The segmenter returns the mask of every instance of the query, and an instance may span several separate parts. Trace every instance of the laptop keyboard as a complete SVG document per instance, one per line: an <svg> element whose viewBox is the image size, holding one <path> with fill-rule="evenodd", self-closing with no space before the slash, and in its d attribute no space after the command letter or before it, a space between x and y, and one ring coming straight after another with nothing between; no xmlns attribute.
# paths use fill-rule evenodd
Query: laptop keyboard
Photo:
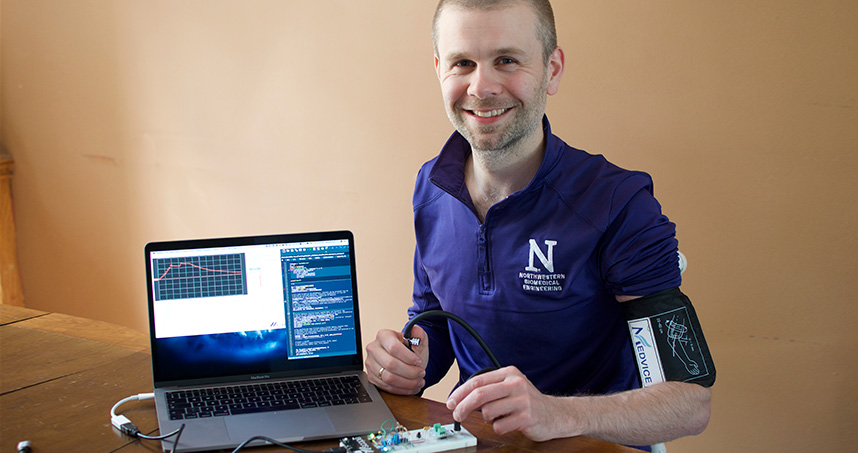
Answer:
<svg viewBox="0 0 858 453"><path fill-rule="evenodd" d="M166 393L166 399L171 420L176 420L284 410L362 403L372 401L357 376L339 376L335 377L283 382L253 384L201 389L171 391Z"/></svg>

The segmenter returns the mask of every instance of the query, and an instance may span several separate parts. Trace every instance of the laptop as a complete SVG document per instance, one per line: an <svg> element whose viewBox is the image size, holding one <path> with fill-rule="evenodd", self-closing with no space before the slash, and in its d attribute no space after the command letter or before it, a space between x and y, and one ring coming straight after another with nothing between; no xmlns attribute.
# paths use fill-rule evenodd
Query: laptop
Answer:
<svg viewBox="0 0 858 453"><path fill-rule="evenodd" d="M362 370L363 362L353 234L348 231L325 232L158 242L145 245L152 364L156 407L161 434L171 433L184 424L178 445L174 445L175 437L162 441L164 451L202 451L233 448L252 437L265 436L284 443L361 435L379 430L383 423L395 420L388 407ZM248 445L263 445L265 440L258 440Z"/></svg>

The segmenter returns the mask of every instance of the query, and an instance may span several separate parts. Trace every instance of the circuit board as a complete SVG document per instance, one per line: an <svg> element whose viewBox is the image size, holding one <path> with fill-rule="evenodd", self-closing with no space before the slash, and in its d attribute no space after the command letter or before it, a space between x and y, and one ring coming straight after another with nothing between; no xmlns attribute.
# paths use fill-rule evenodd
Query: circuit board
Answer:
<svg viewBox="0 0 858 453"><path fill-rule="evenodd" d="M340 442L340 446L345 448L350 453L382 453L393 452L426 453L442 452L463 449L475 450L477 439L464 428L457 424L442 425L437 423L431 427L425 427L420 429L408 430L399 425L390 431L382 431L362 437L343 438Z"/></svg>

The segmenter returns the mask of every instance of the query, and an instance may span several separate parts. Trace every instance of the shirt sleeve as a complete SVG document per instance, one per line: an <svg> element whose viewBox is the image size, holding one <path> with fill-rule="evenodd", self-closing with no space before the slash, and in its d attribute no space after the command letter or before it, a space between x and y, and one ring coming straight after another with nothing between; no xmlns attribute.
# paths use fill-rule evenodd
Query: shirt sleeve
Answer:
<svg viewBox="0 0 858 453"><path fill-rule="evenodd" d="M426 368L426 387L434 385L444 377L454 362L455 357L452 347L448 323L446 318L430 318L419 321L418 325L425 330L429 338L429 362ZM424 270L420 256L419 250L415 250L413 304L408 310L408 316L409 320L421 313L431 310L442 310L440 303L432 291L428 276Z"/></svg>
<svg viewBox="0 0 858 453"><path fill-rule="evenodd" d="M662 213L661 206L653 195L651 180L646 174L638 173L619 184L615 191L611 205L611 219L600 245L600 265L605 285L612 294L619 295L644 296L666 289L679 287L681 283L675 225Z"/></svg>

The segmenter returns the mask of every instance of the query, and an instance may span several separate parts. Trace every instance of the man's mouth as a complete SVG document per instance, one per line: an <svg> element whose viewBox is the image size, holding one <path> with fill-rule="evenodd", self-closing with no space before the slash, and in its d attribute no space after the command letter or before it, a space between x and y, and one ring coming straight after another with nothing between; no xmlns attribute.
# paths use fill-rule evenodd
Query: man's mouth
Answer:
<svg viewBox="0 0 858 453"><path fill-rule="evenodd" d="M503 114L510 109L505 108L504 109L486 110L478 111L480 110L469 110L469 112L478 117L483 118L490 118L499 116Z"/></svg>

